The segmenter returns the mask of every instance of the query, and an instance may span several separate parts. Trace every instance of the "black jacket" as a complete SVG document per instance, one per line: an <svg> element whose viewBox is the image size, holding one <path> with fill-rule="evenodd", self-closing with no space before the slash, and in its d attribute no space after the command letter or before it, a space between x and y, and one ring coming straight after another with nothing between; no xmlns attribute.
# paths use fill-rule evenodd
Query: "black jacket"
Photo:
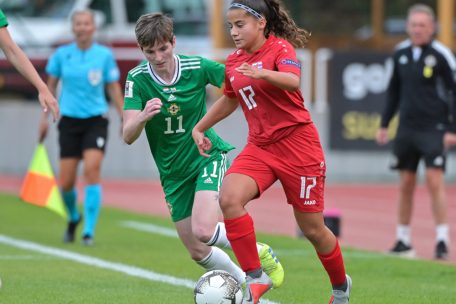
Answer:
<svg viewBox="0 0 456 304"><path fill-rule="evenodd" d="M430 44L422 46L421 55L417 61L413 61L411 41L407 40L398 45L393 56L393 70L388 89L386 106L382 115L381 127L387 127L394 114L399 110L400 127L404 127L409 129L426 131L431 130L438 130L456 132L456 106L453 106L453 95L456 99L456 85L455 81L456 65L456 60L452 52L440 42L434 40Z"/></svg>

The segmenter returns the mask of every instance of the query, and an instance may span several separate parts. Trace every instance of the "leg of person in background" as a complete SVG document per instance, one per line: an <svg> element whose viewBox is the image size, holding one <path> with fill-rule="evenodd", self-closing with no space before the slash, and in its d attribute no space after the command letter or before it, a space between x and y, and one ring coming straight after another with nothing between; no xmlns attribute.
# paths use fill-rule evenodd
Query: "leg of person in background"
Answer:
<svg viewBox="0 0 456 304"><path fill-rule="evenodd" d="M88 246L93 245L93 240L98 219L102 203L102 188L100 184L101 164L105 153L101 150L95 149L87 149L83 151L84 169L84 174L86 186L85 187L84 214L83 244Z"/></svg>
<svg viewBox="0 0 456 304"><path fill-rule="evenodd" d="M196 237L192 231L192 215L182 220L175 222L176 229L180 239L190 254L192 259L207 271L219 269L224 270L232 274L238 281L242 282L244 279L244 274L238 266L232 262L229 256L224 251L217 247L213 246L208 246L196 238ZM209 218L210 216L205 215Z"/></svg>
<svg viewBox="0 0 456 304"><path fill-rule="evenodd" d="M400 170L400 187L398 211L398 224L396 230L396 242L394 246L390 251L390 253L406 257L414 257L415 253L411 244L411 231L410 226L413 207L413 199L416 183L416 172L408 170Z"/></svg>
<svg viewBox="0 0 456 304"><path fill-rule="evenodd" d="M435 259L446 259L449 252L449 228L447 216L447 204L445 191L444 172L441 168L430 168L432 167L426 169L426 179L427 185L432 201L432 210L436 227L436 238Z"/></svg>
<svg viewBox="0 0 456 304"><path fill-rule="evenodd" d="M332 304L348 304L352 284L352 280L346 273L342 254L337 239L334 235L325 225L323 215L321 212L311 213L304 213L294 209L294 213L296 220L304 235L313 245L321 262L328 274L332 285L333 293L329 303Z"/></svg>
<svg viewBox="0 0 456 304"><path fill-rule="evenodd" d="M62 158L60 161L60 180L62 196L68 213L68 223L67 228L64 235L63 241L66 243L74 242L76 228L81 221L81 216L78 210L77 201L77 192L75 188L76 179L77 175L77 169L79 162L79 158Z"/></svg>

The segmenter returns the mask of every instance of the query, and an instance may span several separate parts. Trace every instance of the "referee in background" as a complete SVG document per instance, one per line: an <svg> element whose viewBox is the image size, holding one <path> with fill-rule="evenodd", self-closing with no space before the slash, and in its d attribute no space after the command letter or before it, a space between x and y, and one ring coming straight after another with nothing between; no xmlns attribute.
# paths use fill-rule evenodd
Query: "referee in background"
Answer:
<svg viewBox="0 0 456 304"><path fill-rule="evenodd" d="M432 210L436 228L435 259L446 259L449 252L449 228L447 216L447 201L445 192L444 175L446 159L446 153L449 147L455 144L456 140L455 108L451 103L456 90L455 78L456 68L456 60L451 50L438 41L434 40L435 28L435 14L430 6L419 4L409 7L406 28L409 39L399 44L394 52L393 59L394 67L388 90L385 108L382 115L381 126L377 134L377 143L382 145L388 142L387 127L395 113L399 111L399 125L393 147L394 160L390 166L400 172L400 191L398 213L398 223L396 233L396 242L390 252L399 255L413 257L414 253L412 244L410 227L413 205L413 196L417 178L416 174L419 161L423 158L426 168L425 173L427 186L432 202Z"/></svg>

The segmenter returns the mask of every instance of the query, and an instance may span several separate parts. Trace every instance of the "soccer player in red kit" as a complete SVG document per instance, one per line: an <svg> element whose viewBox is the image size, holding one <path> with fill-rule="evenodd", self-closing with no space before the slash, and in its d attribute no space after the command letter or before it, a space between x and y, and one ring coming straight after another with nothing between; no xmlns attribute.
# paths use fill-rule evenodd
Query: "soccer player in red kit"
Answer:
<svg viewBox="0 0 456 304"><path fill-rule="evenodd" d="M324 189L326 165L318 134L304 103L300 89L300 64L297 60L294 47L303 47L309 37L308 32L297 27L278 0L233 0L227 14L228 25L237 50L227 58L226 65L224 94L193 129L193 137L202 156L212 145L203 132L232 113L240 103L248 124L249 130L247 145L236 158L224 177L219 200L224 217L228 238L241 267L247 274L243 303L258 303L260 297L272 287L272 280L261 268L256 248L256 238L252 219L244 207L251 200L257 198L276 181L280 180L289 204L293 206L295 218L304 235L313 245L331 281L333 291L329 304L348 304L352 281L346 273L342 255L336 236L324 225L323 213L324 205Z"/></svg>

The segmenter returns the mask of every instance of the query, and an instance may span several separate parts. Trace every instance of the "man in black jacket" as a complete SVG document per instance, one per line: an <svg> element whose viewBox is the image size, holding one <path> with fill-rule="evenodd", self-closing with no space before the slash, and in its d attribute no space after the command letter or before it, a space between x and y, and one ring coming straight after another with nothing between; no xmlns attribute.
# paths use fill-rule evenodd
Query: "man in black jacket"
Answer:
<svg viewBox="0 0 456 304"><path fill-rule="evenodd" d="M400 171L400 194L398 215L397 238L396 243L390 252L396 254L408 256L413 256L414 252L411 243L410 226L413 204L413 195L417 179L416 172L420 159L424 159L426 167L426 180L432 201L432 209L436 227L436 236L435 259L445 259L449 251L449 229L447 217L447 204L445 192L444 175L447 149L456 143L455 107L452 102L456 91L455 75L456 71L456 60L452 52L441 43L433 39L435 31L435 16L433 10L426 5L418 4L411 6L408 12L407 27L408 39L398 45L393 56L394 67L388 90L386 106L382 116L381 126L377 134L377 142L382 145L388 142L387 126L395 113L399 111L399 125L394 143L393 152L395 159L391 167Z"/></svg>

